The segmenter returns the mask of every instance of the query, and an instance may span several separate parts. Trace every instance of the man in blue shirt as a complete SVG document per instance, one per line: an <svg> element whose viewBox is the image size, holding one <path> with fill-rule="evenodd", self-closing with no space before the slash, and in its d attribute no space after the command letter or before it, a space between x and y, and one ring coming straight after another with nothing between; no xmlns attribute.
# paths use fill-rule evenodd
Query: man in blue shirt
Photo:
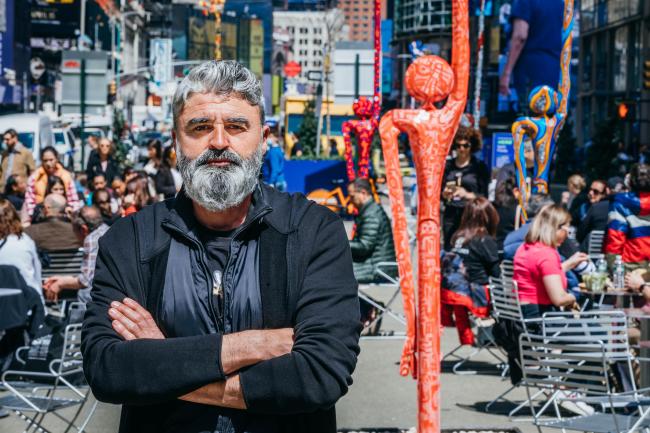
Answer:
<svg viewBox="0 0 650 433"><path fill-rule="evenodd" d="M525 101L530 91L538 85L547 85L553 88L557 88L560 74L560 58L562 46L562 29L564 9L564 0L515 0L511 12L511 18L513 25L508 58L500 79L500 93L507 96L510 92L510 83L512 77L519 101ZM528 105L524 102L522 108Z"/></svg>

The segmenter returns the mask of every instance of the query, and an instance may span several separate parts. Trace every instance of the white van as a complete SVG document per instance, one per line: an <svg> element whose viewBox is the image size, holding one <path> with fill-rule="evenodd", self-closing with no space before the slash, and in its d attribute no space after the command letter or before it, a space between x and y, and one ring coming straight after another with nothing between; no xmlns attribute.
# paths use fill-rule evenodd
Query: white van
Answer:
<svg viewBox="0 0 650 433"><path fill-rule="evenodd" d="M54 145L54 137L51 120L48 116L34 113L20 113L0 116L0 133L4 134L7 129L14 129L18 133L19 141L26 147L31 150L37 165L40 163L40 153L43 148Z"/></svg>
<svg viewBox="0 0 650 433"><path fill-rule="evenodd" d="M54 141L54 146L59 154L60 159L65 168L69 168L72 162L72 158L75 148L75 138L70 128L65 126L53 127Z"/></svg>

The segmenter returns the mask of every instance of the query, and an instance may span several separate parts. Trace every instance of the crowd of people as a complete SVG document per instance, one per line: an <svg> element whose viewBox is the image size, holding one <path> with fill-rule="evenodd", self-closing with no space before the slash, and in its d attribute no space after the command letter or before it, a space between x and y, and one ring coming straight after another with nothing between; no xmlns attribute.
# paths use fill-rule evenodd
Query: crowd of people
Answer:
<svg viewBox="0 0 650 433"><path fill-rule="evenodd" d="M520 194L512 167L504 166L490 178L484 164L468 154L468 129L460 127L444 173L445 186L442 194L444 250L442 260L442 319L445 326L456 326L461 344L475 344L468 316L489 317L488 277L500 277L502 260L511 260L524 318L539 318L549 311L584 307L586 299L582 277L595 271L600 257L612 273L617 258L623 263L625 270L624 286L615 289L639 293L637 306L650 308L650 166L643 163L633 164L625 176L606 179L586 179L580 174L569 176L565 191L557 191L555 201L551 195L533 194L526 206L527 221L523 222L519 202ZM603 246L596 254L590 244L594 232L604 232ZM526 146L526 164L532 167L535 161L531 145ZM511 365L514 384L518 379L514 360Z"/></svg>
<svg viewBox="0 0 650 433"><path fill-rule="evenodd" d="M114 157L115 148L111 140L90 135L88 139L89 149L85 170L75 173L65 168L56 149L50 146L42 148L37 166L30 151L19 142L17 132L11 129L3 134L5 147L0 164L0 184L4 193L0 199L0 264L16 265L27 284L49 299L55 301L63 290L75 291L74 295L81 301L88 301L94 269L98 240L118 219L130 215L155 202L175 196L182 186L182 179L176 168L176 154L172 145L164 148L159 140L151 140L148 144L148 160L141 171L128 167L123 169ZM48 253L78 249L83 247L84 259L81 273L77 276L53 276L41 282L42 265L48 266Z"/></svg>

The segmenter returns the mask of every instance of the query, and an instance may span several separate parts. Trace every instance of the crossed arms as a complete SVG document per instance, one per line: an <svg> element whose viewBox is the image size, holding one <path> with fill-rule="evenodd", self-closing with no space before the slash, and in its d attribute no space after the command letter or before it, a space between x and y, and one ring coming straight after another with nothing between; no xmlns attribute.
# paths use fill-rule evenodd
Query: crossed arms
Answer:
<svg viewBox="0 0 650 433"><path fill-rule="evenodd" d="M222 340L221 353L222 370L227 377L225 381L220 381L206 385L194 391L179 397L179 399L191 402L240 409L246 409L238 374L230 375L248 366L290 353L293 345L293 328L272 330L253 330L224 335ZM150 313L135 301L126 297L123 302L113 301L108 313L112 320L112 327L121 337L128 341L140 339L151 339L162 340L166 338L158 327Z"/></svg>

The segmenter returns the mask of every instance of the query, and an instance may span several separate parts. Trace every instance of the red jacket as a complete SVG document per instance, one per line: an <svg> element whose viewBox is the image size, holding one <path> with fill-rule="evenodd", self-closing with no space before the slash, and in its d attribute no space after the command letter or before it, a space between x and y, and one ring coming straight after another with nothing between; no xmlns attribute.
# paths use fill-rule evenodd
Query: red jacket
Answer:
<svg viewBox="0 0 650 433"><path fill-rule="evenodd" d="M610 204L608 220L608 229L605 250L607 254L621 255L624 263L637 263L650 260L650 192L635 193L630 192L616 194Z"/></svg>

